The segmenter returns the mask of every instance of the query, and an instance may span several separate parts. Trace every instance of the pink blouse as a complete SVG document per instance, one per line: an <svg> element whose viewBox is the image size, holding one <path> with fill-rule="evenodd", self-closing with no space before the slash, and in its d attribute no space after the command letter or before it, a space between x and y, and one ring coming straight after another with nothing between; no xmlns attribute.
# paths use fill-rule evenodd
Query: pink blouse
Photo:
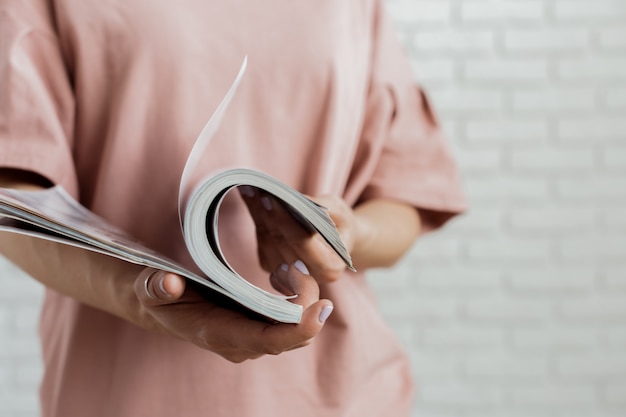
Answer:
<svg viewBox="0 0 626 417"><path fill-rule="evenodd" d="M381 197L400 199L432 214L430 227L436 227L466 207L455 167L427 99L415 81L380 0L307 1L181 0L0 0L0 166L32 170L63 186L87 207L166 255L190 265L180 234L177 213L177 191L182 169L193 142L231 83L245 54L249 57L248 70L218 132L202 160L196 179L222 167L249 166L267 172L309 195L338 194L351 203ZM40 324L45 372L40 392L44 417L248 416L408 416L414 389L405 353L381 318L361 270L322 288L322 296L332 299L336 309L312 346L235 365L192 345L147 331L48 290ZM236 269L258 285L267 286L268 276L258 265L252 223L239 199L232 197L223 210L220 232L226 256Z"/></svg>

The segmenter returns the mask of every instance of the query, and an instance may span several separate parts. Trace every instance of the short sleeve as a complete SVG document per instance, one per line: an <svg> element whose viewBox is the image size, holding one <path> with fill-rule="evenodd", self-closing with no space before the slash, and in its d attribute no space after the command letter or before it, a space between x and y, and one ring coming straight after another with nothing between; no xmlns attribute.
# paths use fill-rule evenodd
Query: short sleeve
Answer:
<svg viewBox="0 0 626 417"><path fill-rule="evenodd" d="M74 101L71 84L54 28L51 5L44 1L0 0L0 167L27 170L44 176L53 183L62 185L71 193L76 193L76 178L72 153L72 137L74 118Z"/></svg>
<svg viewBox="0 0 626 417"><path fill-rule="evenodd" d="M371 77L359 152L350 180L367 182L362 185L359 201L375 198L389 198L403 201L413 205L422 211L426 222L425 229L431 229L440 226L453 216L464 211L467 206L456 165L437 119L426 95L414 79L407 56L392 27L392 23L380 3L375 23ZM362 179L365 173L367 180Z"/></svg>

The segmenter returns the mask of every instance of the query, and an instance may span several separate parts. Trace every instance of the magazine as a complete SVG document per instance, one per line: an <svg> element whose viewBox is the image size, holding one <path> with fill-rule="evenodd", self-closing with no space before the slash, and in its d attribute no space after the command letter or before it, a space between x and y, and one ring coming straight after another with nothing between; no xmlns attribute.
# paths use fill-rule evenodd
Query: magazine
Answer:
<svg viewBox="0 0 626 417"><path fill-rule="evenodd" d="M181 177L178 200L179 218L184 241L191 257L203 275L195 273L176 262L150 249L125 232L110 224L78 203L59 185L44 190L30 191L0 188L0 231L8 231L50 240L113 256L126 261L175 273L231 299L254 312L273 320L286 323L297 323L301 321L302 307L290 301L290 297L274 294L252 284L240 275L229 265L220 248L217 224L220 206L227 193L238 186L252 186L271 194L280 200L297 221L311 232L319 233L343 260L349 269L353 269L350 256L332 220L326 210L299 192L278 180L257 170L242 168L224 170L211 175L189 191L188 180L204 150L217 130L222 117L245 71L247 60L244 61L238 75L224 98L198 138L189 156Z"/></svg>

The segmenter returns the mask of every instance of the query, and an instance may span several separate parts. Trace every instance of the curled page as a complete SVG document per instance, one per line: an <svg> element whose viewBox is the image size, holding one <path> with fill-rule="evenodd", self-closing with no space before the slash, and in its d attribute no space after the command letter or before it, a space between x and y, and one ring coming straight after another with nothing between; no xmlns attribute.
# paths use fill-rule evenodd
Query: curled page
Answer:
<svg viewBox="0 0 626 417"><path fill-rule="evenodd" d="M180 181L178 197L178 211L180 228L184 235L183 224L183 214L185 207L185 199L189 191L189 180L200 158L214 135L217 131L228 106L234 96L244 74L247 66L247 56L246 56L235 79L224 97L198 137L187 159Z"/></svg>

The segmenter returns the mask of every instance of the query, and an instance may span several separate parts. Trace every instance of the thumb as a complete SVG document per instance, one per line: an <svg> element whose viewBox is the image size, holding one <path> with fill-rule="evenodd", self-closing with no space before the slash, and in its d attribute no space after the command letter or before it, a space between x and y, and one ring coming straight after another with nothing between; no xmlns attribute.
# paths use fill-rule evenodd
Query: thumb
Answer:
<svg viewBox="0 0 626 417"><path fill-rule="evenodd" d="M148 267L140 272L135 280L134 287L135 292L141 303L147 306L156 306L170 304L179 300L185 290L186 282L184 278L178 275L168 272Z"/></svg>

